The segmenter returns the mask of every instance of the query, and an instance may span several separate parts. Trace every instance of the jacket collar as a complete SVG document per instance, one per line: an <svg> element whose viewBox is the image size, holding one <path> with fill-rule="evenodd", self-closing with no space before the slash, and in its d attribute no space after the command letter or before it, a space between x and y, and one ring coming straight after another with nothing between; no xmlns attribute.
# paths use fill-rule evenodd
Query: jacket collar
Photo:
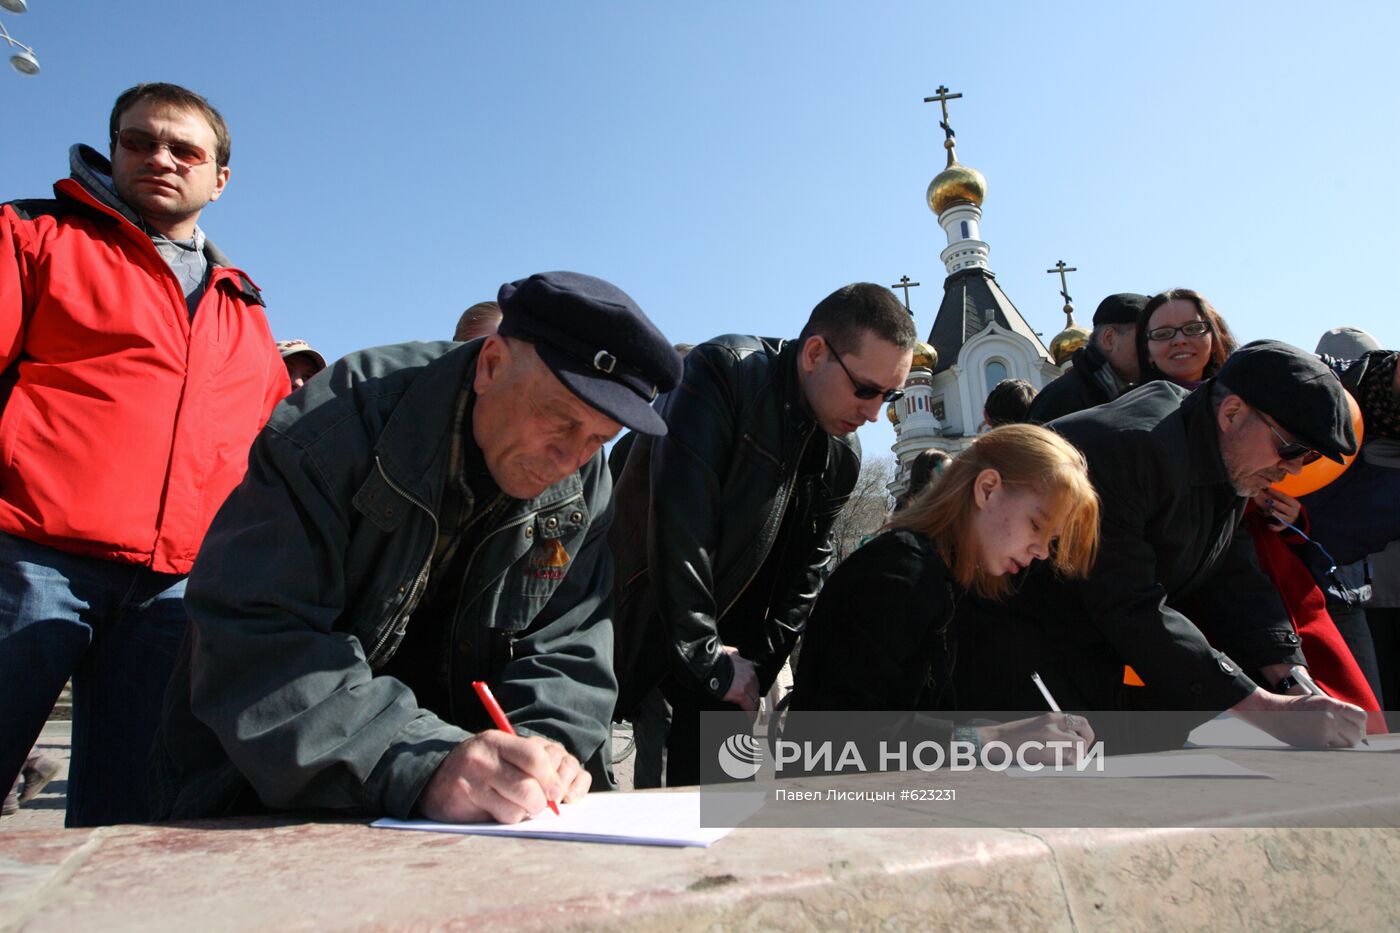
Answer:
<svg viewBox="0 0 1400 933"><path fill-rule="evenodd" d="M70 166L70 178L62 180L53 186L57 197L80 205L103 216L125 222L138 230L149 240L142 219L124 202L118 197L112 184L110 161L90 146L75 143L69 150ZM245 300L251 303L265 306L260 291L252 280L240 269L236 268L224 253L205 235L203 252L212 267L228 269L234 275L230 282ZM211 284L218 279L211 276Z"/></svg>
<svg viewBox="0 0 1400 933"><path fill-rule="evenodd" d="M1229 484L1229 477L1222 457L1218 428L1216 424L1214 408L1210 399L1212 380L1207 380L1201 387L1194 391L1182 401L1179 410L1184 421L1188 451L1188 476L1192 485L1204 485Z"/></svg>
<svg viewBox="0 0 1400 933"><path fill-rule="evenodd" d="M1079 372L1084 380L1102 390L1110 400L1117 398L1133 387L1121 379L1109 362L1103 351L1091 342L1075 352L1071 360L1073 370Z"/></svg>
<svg viewBox="0 0 1400 933"><path fill-rule="evenodd" d="M482 341L472 341L450 350L429 363L407 389L381 433L375 448L382 467L389 477L437 513L442 501L454 433L458 429L459 395L472 384ZM522 500L526 511L537 510L578 494L583 486L577 471L547 488L532 500ZM470 437L463 437L462 443L475 443Z"/></svg>
<svg viewBox="0 0 1400 933"><path fill-rule="evenodd" d="M803 390L798 358L801 350L801 342L796 339L784 341L778 356L777 380L784 403L791 406L787 409L792 417L791 423L799 434L815 423L815 416Z"/></svg>

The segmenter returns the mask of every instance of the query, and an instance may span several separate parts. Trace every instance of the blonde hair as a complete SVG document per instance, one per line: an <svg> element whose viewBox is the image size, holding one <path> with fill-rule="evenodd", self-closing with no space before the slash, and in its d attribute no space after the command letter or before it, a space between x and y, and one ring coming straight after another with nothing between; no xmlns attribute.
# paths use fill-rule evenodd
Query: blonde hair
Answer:
<svg viewBox="0 0 1400 933"><path fill-rule="evenodd" d="M1087 464L1081 452L1055 433L1034 425L1018 424L1001 426L977 438L972 445L953 460L932 483L891 520L889 528L903 527L929 535L957 584L991 599L1005 598L1012 586L1009 575L993 576L979 566L979 549L970 544L975 480L984 470L995 470L1007 488L1045 495L1052 528L1061 529L1049 560L1059 574L1073 578L1084 578L1094 562L1099 538L1099 501L1088 475Z"/></svg>

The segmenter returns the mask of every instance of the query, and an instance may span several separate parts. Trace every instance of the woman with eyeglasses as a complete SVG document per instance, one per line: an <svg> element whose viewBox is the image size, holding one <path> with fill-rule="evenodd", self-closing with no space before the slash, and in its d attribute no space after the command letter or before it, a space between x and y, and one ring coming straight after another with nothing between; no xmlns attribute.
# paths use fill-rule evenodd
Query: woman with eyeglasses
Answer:
<svg viewBox="0 0 1400 933"><path fill-rule="evenodd" d="M1155 296L1145 305L1138 318L1137 343L1142 383L1163 378L1191 391L1216 373L1237 344L1224 320L1205 297L1192 289L1171 289Z"/></svg>
<svg viewBox="0 0 1400 933"><path fill-rule="evenodd" d="M791 710L908 711L955 709L950 685L956 651L952 618L957 601L970 591L994 600L1011 592L1013 576L1037 560L1049 561L1061 575L1078 578L1088 574L1097 548L1099 506L1082 453L1058 435L1034 425L1006 425L982 435L891 520L887 529L840 564L822 589L805 632L803 654L797 668ZM948 738L980 744L998 740L1013 746L1030 741L1093 742L1093 730L1083 718L1055 712L1015 722L954 728L949 722L929 721Z"/></svg>

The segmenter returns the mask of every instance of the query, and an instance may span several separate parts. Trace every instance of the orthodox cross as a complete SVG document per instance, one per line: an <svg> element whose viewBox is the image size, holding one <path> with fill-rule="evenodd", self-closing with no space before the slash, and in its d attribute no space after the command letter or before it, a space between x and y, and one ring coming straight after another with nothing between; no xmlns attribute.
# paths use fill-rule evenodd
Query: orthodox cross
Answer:
<svg viewBox="0 0 1400 933"><path fill-rule="evenodd" d="M912 315L909 300L909 289L913 287L920 287L920 282L911 282L908 276L904 274L901 278L898 283L888 286L892 289L899 288L904 290L904 304L906 311Z"/></svg>
<svg viewBox="0 0 1400 933"><path fill-rule="evenodd" d="M1072 300L1067 290L1067 284L1066 273L1078 271L1076 267L1068 267L1063 260L1058 260L1054 269L1046 270L1047 274L1054 274L1058 273L1061 279L1062 287L1060 293L1065 300L1065 306L1063 310L1068 314L1071 314L1073 309Z"/></svg>
<svg viewBox="0 0 1400 933"><path fill-rule="evenodd" d="M950 94L947 86L939 85L934 96L923 98L924 102L939 102L942 109L942 121L938 124L945 132L944 148L948 151L948 165L952 165L955 160L954 148L955 140L955 133L949 123L947 101L963 97L961 93Z"/></svg>

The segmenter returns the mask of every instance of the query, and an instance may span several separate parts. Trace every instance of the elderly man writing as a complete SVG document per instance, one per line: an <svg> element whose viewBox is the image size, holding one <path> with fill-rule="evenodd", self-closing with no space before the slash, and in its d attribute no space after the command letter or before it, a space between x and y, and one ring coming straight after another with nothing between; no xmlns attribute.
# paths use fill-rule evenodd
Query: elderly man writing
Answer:
<svg viewBox="0 0 1400 933"><path fill-rule="evenodd" d="M174 818L310 808L456 821L515 821L586 793L598 768L617 689L611 667L612 560L606 546L612 483L600 448L623 427L663 435L666 425L649 403L678 382L681 365L671 346L626 294L597 278L556 271L501 286L501 330L481 342L408 344L351 354L288 399L253 446L248 476L218 515L193 572L187 602L192 628L169 692L153 768L162 817ZM493 729L470 684L487 680L520 736Z"/></svg>

